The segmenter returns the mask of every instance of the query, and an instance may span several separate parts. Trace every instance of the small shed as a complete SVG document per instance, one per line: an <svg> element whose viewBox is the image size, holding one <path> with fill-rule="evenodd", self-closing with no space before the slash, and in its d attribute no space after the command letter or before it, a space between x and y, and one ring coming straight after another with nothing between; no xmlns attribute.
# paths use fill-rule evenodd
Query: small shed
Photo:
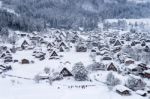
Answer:
<svg viewBox="0 0 150 99"><path fill-rule="evenodd" d="M130 58L126 58L125 61L125 65L130 65L135 63L135 61L134 60Z"/></svg>
<svg viewBox="0 0 150 99"><path fill-rule="evenodd" d="M29 64L30 63L28 59L22 59L21 62L21 64Z"/></svg>
<svg viewBox="0 0 150 99"><path fill-rule="evenodd" d="M137 90L136 93L137 94L144 97L147 96L147 92L146 92L143 90Z"/></svg>
<svg viewBox="0 0 150 99"><path fill-rule="evenodd" d="M115 91L119 94L123 96L130 96L131 94L130 88L129 90L127 87L126 87L122 85L118 85L115 87Z"/></svg>

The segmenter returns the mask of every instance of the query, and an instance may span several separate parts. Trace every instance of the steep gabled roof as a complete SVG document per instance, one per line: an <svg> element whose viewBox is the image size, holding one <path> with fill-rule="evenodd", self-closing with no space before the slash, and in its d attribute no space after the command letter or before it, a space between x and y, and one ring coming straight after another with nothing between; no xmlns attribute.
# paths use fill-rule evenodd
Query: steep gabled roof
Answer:
<svg viewBox="0 0 150 99"><path fill-rule="evenodd" d="M66 68L64 67L60 73L63 77L72 76L73 76L71 72Z"/></svg>
<svg viewBox="0 0 150 99"><path fill-rule="evenodd" d="M115 46L121 46L122 45L120 41L118 40L117 40L114 45Z"/></svg>
<svg viewBox="0 0 150 99"><path fill-rule="evenodd" d="M108 65L107 70L109 71L113 70L111 71L117 71L117 69L114 64L115 63L110 63L110 65Z"/></svg>
<svg viewBox="0 0 150 99"><path fill-rule="evenodd" d="M25 44L30 45L31 43L31 41L27 38L21 38L21 39L17 41L16 45L18 46L16 47L20 47Z"/></svg>
<svg viewBox="0 0 150 99"><path fill-rule="evenodd" d="M57 56L59 55L55 52L57 51L53 51L51 55L52 56Z"/></svg>
<svg viewBox="0 0 150 99"><path fill-rule="evenodd" d="M63 42L61 42L59 46L59 47L63 47L61 46L66 47L68 46Z"/></svg>
<svg viewBox="0 0 150 99"><path fill-rule="evenodd" d="M64 47L60 46L62 47L59 47L59 51L62 52L66 51L65 50Z"/></svg>

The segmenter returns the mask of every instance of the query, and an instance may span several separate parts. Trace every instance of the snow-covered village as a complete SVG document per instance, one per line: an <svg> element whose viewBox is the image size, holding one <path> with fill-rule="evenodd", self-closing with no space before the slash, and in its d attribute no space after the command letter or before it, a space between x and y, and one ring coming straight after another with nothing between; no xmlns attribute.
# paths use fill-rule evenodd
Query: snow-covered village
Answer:
<svg viewBox="0 0 150 99"><path fill-rule="evenodd" d="M79 29L50 28L46 28L44 31L23 31L10 28L0 28L0 95L0 99L150 99L150 19L148 18L133 19L133 18L128 19L124 18L109 18L102 21L98 20L97 28L88 31L83 27L79 27ZM6 12L21 16L11 9L6 7L2 7ZM1 1L0 6L3 6ZM14 24L17 26L20 24ZM139 1L140 3L144 1ZM2 16L0 13L0 18Z"/></svg>

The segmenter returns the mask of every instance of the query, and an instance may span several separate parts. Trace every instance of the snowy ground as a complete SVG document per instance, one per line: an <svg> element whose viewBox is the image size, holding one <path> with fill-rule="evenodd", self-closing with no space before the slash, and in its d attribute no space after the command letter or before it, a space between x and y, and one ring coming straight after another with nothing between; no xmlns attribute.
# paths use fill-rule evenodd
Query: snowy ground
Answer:
<svg viewBox="0 0 150 99"><path fill-rule="evenodd" d="M128 96L124 97L112 91L109 91L107 87L106 86L102 84L98 84L95 86L86 88L86 89L79 88L75 88L71 89L67 88L67 87L57 83L55 83L51 86L47 84L44 83L40 84L35 84L34 82L30 81L24 81L24 83L19 83L19 82L13 85L12 84L9 80L10 79L0 79L0 85L4 85L5 86L0 86L0 89L4 89L2 90L0 90L0 95L1 99L51 99L49 98L56 99L145 99L135 94L131 95L133 96ZM78 84L80 85L80 83L75 83ZM60 89L57 88L60 87ZM91 83L86 83L89 84ZM61 83L60 81L59 83ZM63 81L62 83L64 83ZM93 84L92 82L91 84Z"/></svg>
<svg viewBox="0 0 150 99"><path fill-rule="evenodd" d="M93 75L93 82L77 82L72 79L65 79L61 81L54 82L52 86L45 82L40 82L42 83L37 84L32 80L28 80L11 77L6 77L8 76L4 77L6 78L0 77L0 99L51 99L49 98L56 99L146 99L138 95L134 94L131 96L127 96L125 97L121 96L115 92L108 89L106 85L94 79L98 79L103 82L104 81L106 77L105 77L107 72L99 72L91 75L92 77ZM36 62L34 64L24 65L19 64L21 63L16 63L12 64L13 66L13 70L6 73L12 75L24 77L32 79L36 74L42 72L45 66L46 67L50 67L59 70L62 68L62 63L66 61L70 61L71 62L70 67L71 67L77 62L83 62L86 66L91 63L92 60L89 58L89 54L87 53L76 53L72 52L66 53L61 53L61 55L65 56L58 60L48 60L48 55L46 60L42 61L37 60L32 57L32 51L19 51L13 56L17 59L20 60L24 58L31 59L29 60L33 60ZM88 85L88 87L84 89L77 87L83 85ZM98 77L95 75L99 74L100 76ZM69 88L69 86L73 86L73 88Z"/></svg>

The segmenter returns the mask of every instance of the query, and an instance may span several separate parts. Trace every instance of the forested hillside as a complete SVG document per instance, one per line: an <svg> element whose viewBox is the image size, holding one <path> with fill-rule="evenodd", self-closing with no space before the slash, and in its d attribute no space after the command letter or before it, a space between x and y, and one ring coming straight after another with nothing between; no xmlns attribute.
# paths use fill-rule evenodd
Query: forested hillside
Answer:
<svg viewBox="0 0 150 99"><path fill-rule="evenodd" d="M148 3L140 4L130 3L125 0L3 0L3 6L5 6L15 10L15 12L19 14L19 16L16 15L8 12L4 10L0 10L0 17L2 21L0 23L1 28L4 27L8 27L13 29L17 29L25 31L40 31L47 27L54 28L78 29L79 27L83 27L87 30L90 30L96 28L99 21L99 20L107 18L142 18L149 17L150 15L150 4Z"/></svg>

